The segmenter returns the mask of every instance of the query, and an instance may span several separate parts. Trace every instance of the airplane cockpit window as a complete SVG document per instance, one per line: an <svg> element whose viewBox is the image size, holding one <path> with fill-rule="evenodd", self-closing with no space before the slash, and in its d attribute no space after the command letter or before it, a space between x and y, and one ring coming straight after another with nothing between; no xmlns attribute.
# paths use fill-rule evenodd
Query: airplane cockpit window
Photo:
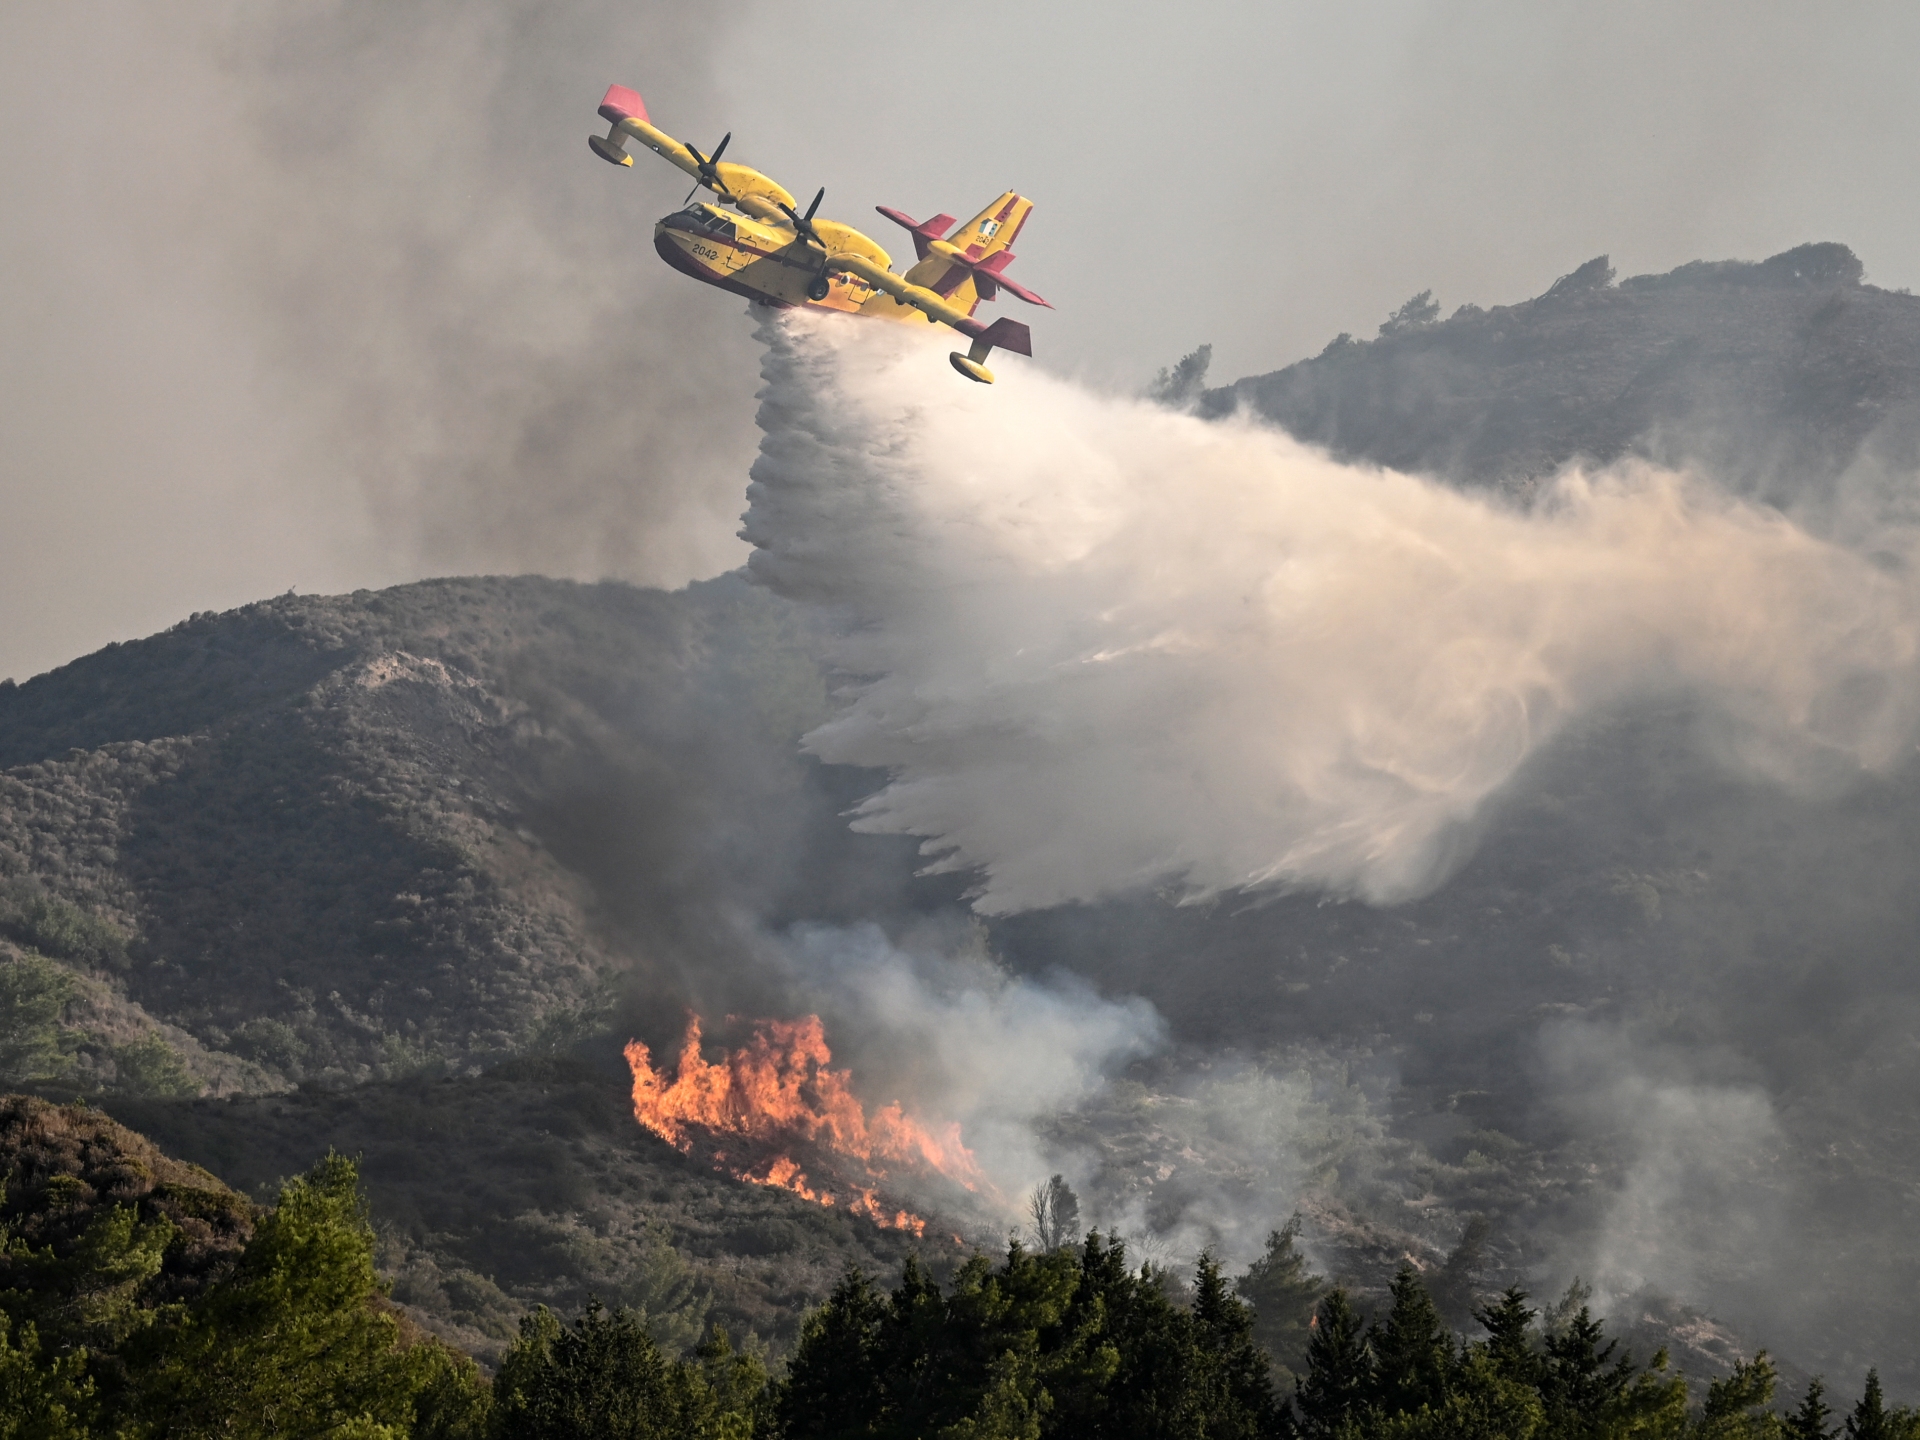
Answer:
<svg viewBox="0 0 1920 1440"><path fill-rule="evenodd" d="M688 206L681 214L699 228L724 238L731 239L735 237L735 226L730 218L715 212L702 205Z"/></svg>

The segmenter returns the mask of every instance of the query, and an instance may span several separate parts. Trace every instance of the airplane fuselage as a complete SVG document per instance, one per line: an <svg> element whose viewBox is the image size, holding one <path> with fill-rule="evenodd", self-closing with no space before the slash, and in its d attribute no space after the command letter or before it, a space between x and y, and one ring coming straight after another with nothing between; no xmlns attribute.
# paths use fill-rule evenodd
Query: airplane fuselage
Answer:
<svg viewBox="0 0 1920 1440"><path fill-rule="evenodd" d="M790 230L704 204L695 204L660 219L655 226L655 250L670 266L694 278L765 304L922 321L920 313L853 274L823 267L822 253ZM867 242L882 269L889 263L884 251ZM826 293L816 300L808 292L824 278Z"/></svg>

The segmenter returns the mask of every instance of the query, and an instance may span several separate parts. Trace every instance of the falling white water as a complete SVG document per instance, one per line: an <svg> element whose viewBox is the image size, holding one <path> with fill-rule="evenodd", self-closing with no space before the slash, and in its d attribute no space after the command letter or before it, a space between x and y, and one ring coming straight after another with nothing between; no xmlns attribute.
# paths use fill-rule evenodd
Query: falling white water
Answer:
<svg viewBox="0 0 1920 1440"><path fill-rule="evenodd" d="M745 524L755 576L785 595L826 607L842 626L835 658L852 679L843 711L806 741L826 761L886 768L892 780L859 808L858 828L923 836L936 868L978 870L978 909L996 914L1161 884L1193 896L1262 885L1306 885L1387 902L1430 888L1459 856L1465 826L1534 751L1579 714L1652 691L1692 694L1728 723L1744 756L1779 773L1885 766L1907 745L1916 721L1916 591L1908 575L1811 536L1775 512L1730 501L1676 474L1638 466L1562 476L1546 501L1526 513L1407 475L1341 464L1274 431L1244 423L1211 423L1090 390L1010 358L992 388L963 382L927 330L785 318L767 322L761 441Z"/></svg>

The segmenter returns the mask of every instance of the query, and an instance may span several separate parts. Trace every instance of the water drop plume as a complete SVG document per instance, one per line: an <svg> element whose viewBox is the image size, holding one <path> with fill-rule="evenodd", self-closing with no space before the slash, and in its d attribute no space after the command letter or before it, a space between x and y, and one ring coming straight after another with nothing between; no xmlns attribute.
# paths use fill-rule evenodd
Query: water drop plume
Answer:
<svg viewBox="0 0 1920 1440"><path fill-rule="evenodd" d="M1537 751L1580 714L1651 694L1687 695L1718 721L1724 752L1791 782L1828 779L1890 764L1912 737L1916 715L1916 593L1908 565L1869 560L1675 473L1638 465L1562 477L1527 511L1399 473L1348 466L1253 423L1209 423L1005 361L994 387L961 384L926 331L785 317L767 321L760 445L745 523L753 574L782 594L825 608L838 621L833 659L851 679L842 712L806 739L826 761L886 769L891 780L859 807L856 828L922 836L933 868L976 871L980 911L999 914L1161 884L1194 898L1245 887L1308 886L1386 903L1430 890L1469 849L1474 819Z"/></svg>

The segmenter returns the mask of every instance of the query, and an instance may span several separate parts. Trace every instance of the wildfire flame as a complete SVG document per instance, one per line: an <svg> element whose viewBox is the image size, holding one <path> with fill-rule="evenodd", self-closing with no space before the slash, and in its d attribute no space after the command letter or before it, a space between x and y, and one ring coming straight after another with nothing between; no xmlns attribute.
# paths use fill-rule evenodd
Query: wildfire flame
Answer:
<svg viewBox="0 0 1920 1440"><path fill-rule="evenodd" d="M696 1137L736 1136L777 1152L762 1161L725 1166L735 1177L759 1185L776 1186L824 1206L840 1202L830 1188L815 1189L799 1162L785 1152L797 1141L816 1148L836 1162L835 1170L858 1166L862 1177L843 1181L847 1208L884 1226L924 1234L926 1221L908 1211L883 1205L876 1194L892 1165L936 1173L975 1191L983 1178L955 1123L934 1131L908 1115L897 1101L868 1115L850 1088L850 1072L830 1069L831 1056L819 1016L760 1022L748 1043L710 1064L701 1053L701 1021L691 1015L673 1076L655 1070L648 1046L631 1041L624 1051L632 1072L634 1115L643 1126L688 1153ZM727 1156L717 1151L713 1159L725 1165Z"/></svg>

